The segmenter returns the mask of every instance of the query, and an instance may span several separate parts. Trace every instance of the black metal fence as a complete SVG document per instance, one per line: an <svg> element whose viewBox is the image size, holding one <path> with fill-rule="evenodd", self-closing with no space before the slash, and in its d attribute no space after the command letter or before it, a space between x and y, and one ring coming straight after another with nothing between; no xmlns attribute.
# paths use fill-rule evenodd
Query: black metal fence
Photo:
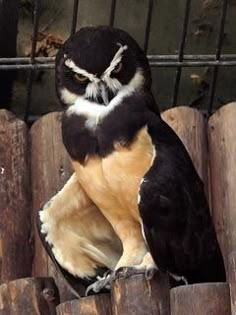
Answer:
<svg viewBox="0 0 236 315"><path fill-rule="evenodd" d="M222 0L221 17L219 23L219 29L218 38L216 44L216 50L214 55L185 55L185 46L191 8L191 0L186 0L181 39L179 45L178 54L174 55L148 55L148 57L151 67L172 67L176 68L176 73L172 101L172 107L176 106L178 99L179 90L181 75L183 67L202 67L209 66L214 68L209 91L208 111L209 116L212 112L217 82L219 67L223 67L236 66L236 54L222 54L222 49L224 36L224 32L227 10L228 0ZM39 18L40 0L35 0L34 4L32 44L30 57L0 58L0 70L25 69L29 69L29 72L27 86L27 99L25 113L25 119L27 120L30 109L32 95L33 74L36 69L50 69L54 68L54 57L35 57L37 36L39 25ZM147 53L148 47L152 16L153 4L155 0L149 0L148 5L148 11L145 30L144 49ZM71 25L71 35L76 31L76 29L79 5L79 0L74 0ZM110 26L113 26L115 17L117 0L111 0L111 5L109 22Z"/></svg>

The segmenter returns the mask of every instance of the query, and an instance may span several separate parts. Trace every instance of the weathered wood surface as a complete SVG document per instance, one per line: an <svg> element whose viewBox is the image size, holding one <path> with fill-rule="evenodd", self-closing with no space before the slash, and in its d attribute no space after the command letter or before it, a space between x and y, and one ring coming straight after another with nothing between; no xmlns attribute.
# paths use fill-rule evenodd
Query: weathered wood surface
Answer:
<svg viewBox="0 0 236 315"><path fill-rule="evenodd" d="M227 270L228 270L228 255L232 252L236 250L236 189L235 191L236 184L236 103L232 103L223 107L210 117L208 128L209 136L210 165L211 183L211 195L213 211L213 216L219 241L223 252Z"/></svg>
<svg viewBox="0 0 236 315"><path fill-rule="evenodd" d="M62 188L69 177L71 173L71 171L69 159L62 142L61 135L60 119L61 115L60 113L50 113L37 121L32 127L30 132L31 136L32 152L31 159L33 211L35 220L39 210L46 202ZM37 228L35 226L35 247L34 270L34 276L50 276L54 278L59 289L62 302L71 299L75 297L70 293L63 277L58 273L50 259L46 253L38 236Z"/></svg>
<svg viewBox="0 0 236 315"><path fill-rule="evenodd" d="M225 283L206 283L204 284L198 284L183 286L171 289L170 294L171 315L231 315L229 286Z"/></svg>
<svg viewBox="0 0 236 315"><path fill-rule="evenodd" d="M236 251L235 251L231 253L228 258L229 268L229 276L228 274L230 291L231 307L231 311L232 315L236 315Z"/></svg>
<svg viewBox="0 0 236 315"><path fill-rule="evenodd" d="M112 309L113 315L170 315L169 294L169 282L167 276L157 272L152 280L148 281L145 279L144 275L138 275L130 277L126 279L122 278L118 279L113 283L111 295L112 305Z"/></svg>
<svg viewBox="0 0 236 315"><path fill-rule="evenodd" d="M87 297L85 297L79 300L74 300L70 301L60 304L57 308L57 315L112 315L111 308L111 304L110 295L108 294L98 294L100 295L95 295Z"/></svg>
<svg viewBox="0 0 236 315"><path fill-rule="evenodd" d="M58 290L53 279L49 278L23 278L25 279L20 279L3 284L0 287L0 315L56 315L56 307L59 302L59 295Z"/></svg>
<svg viewBox="0 0 236 315"><path fill-rule="evenodd" d="M162 117L170 126L177 134L180 138L185 146L193 161L195 167L203 181L205 185L205 191L208 192L208 166L207 143L207 137L206 120L202 114L198 111L185 106L181 106L170 109L162 113Z"/></svg>
<svg viewBox="0 0 236 315"><path fill-rule="evenodd" d="M28 133L26 125L11 113L5 110L0 110L0 283L22 277L30 276L32 267L32 245L30 231L30 219L31 215L30 210L30 188L28 160L29 152L27 137Z"/></svg>

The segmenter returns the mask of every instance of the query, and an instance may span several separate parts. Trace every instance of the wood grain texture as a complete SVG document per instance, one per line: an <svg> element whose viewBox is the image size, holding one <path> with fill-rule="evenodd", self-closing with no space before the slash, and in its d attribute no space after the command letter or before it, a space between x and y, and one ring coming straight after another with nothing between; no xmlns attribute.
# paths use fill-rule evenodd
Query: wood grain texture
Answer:
<svg viewBox="0 0 236 315"><path fill-rule="evenodd" d="M236 176L236 103L232 103L223 107L210 117L208 128L209 138L210 166L211 182L211 196L213 211L213 216L219 241L222 249L226 265L226 269L228 270L228 255L232 252L236 250L236 194L235 192Z"/></svg>
<svg viewBox="0 0 236 315"><path fill-rule="evenodd" d="M32 127L30 132L31 138L31 149L32 153L31 162L33 205L33 211L35 221L39 210L46 202L62 188L72 173L68 156L63 145L61 136L60 113L50 113L37 121ZM61 301L63 301L74 298L68 289L68 287L61 275L57 271L44 249L38 235L37 229L35 227L35 247L34 270L34 276L52 276L55 280L60 292Z"/></svg>
<svg viewBox="0 0 236 315"><path fill-rule="evenodd" d="M147 281L143 275L132 276L132 277L125 279L121 278L115 281L113 285L111 294L112 300L112 307L113 315L170 315L169 304L169 282L167 276L157 272L154 277L151 281Z"/></svg>
<svg viewBox="0 0 236 315"><path fill-rule="evenodd" d="M8 280L12 280L21 277L30 276L32 267L32 257L33 253L30 231L30 202L31 198L30 194L29 167L28 159L29 153L28 143L27 139L28 135L28 131L24 122L19 120L11 113L5 110L0 110L0 283Z"/></svg>
<svg viewBox="0 0 236 315"><path fill-rule="evenodd" d="M222 283L206 283L204 284L197 284L178 287L170 290L170 295L171 315L231 315L230 305L229 288L228 284Z"/></svg>
<svg viewBox="0 0 236 315"><path fill-rule="evenodd" d="M162 113L162 117L165 122L175 131L182 141L191 157L193 161L195 167L203 181L205 185L206 193L208 190L208 167L207 144L207 138L206 121L203 115L197 110L182 106L183 107L176 107L168 110Z"/></svg>
<svg viewBox="0 0 236 315"><path fill-rule="evenodd" d="M58 290L53 279L47 278L23 278L25 279L20 279L3 284L0 287L0 315L56 315L56 306L59 302L59 295Z"/></svg>
<svg viewBox="0 0 236 315"><path fill-rule="evenodd" d="M79 300L74 300L61 304L57 307L57 315L108 315L112 315L111 308L110 294L100 294L99 295L95 295L83 298Z"/></svg>
<svg viewBox="0 0 236 315"><path fill-rule="evenodd" d="M236 315L236 251L235 251L231 253L230 254L228 258L229 268L229 283L230 291L231 307L231 311L232 315Z"/></svg>

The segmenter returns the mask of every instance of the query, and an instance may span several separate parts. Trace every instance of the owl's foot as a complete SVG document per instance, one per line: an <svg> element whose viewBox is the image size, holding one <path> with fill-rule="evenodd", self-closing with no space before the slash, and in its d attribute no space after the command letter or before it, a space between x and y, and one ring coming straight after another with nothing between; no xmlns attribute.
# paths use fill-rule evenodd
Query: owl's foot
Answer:
<svg viewBox="0 0 236 315"><path fill-rule="evenodd" d="M87 287L85 294L85 296L88 296L91 291L95 292L93 293L98 293L104 289L109 290L111 289L111 283L113 279L113 272L106 272L103 276L103 277L98 276L96 281Z"/></svg>
<svg viewBox="0 0 236 315"><path fill-rule="evenodd" d="M113 278L115 279L124 278L128 278L133 276L142 274L144 275L146 280L151 280L156 272L158 268L154 267L155 268L151 267L139 268L139 266L135 267L122 267L117 270L114 272L115 274Z"/></svg>

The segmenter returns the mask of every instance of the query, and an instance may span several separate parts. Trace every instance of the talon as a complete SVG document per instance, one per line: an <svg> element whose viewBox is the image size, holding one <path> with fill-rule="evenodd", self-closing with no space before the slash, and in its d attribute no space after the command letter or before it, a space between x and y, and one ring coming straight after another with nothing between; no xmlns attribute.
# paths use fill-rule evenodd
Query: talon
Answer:
<svg viewBox="0 0 236 315"><path fill-rule="evenodd" d="M88 296L89 292L92 291L95 293L99 293L102 289L110 289L110 286L112 278L110 274L108 274L102 278L98 278L99 280L88 286L85 293L85 296Z"/></svg>
<svg viewBox="0 0 236 315"><path fill-rule="evenodd" d="M153 278L157 270L156 268L147 268L145 271L145 279L149 281Z"/></svg>

